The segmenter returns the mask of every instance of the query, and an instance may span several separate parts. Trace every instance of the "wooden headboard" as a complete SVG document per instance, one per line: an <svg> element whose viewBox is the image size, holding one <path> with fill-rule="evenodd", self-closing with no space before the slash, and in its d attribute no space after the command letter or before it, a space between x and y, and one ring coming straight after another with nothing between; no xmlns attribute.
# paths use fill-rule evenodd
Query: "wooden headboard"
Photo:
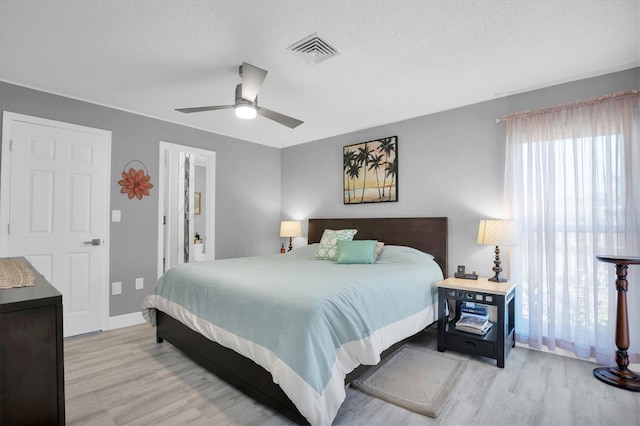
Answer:
<svg viewBox="0 0 640 426"><path fill-rule="evenodd" d="M390 245L401 245L408 246L433 255L442 270L445 277L447 277L447 255L448 251L447 242L447 217L419 217L415 218L361 218L309 219L308 230L308 244L319 242L325 229L358 229L354 239L374 239Z"/></svg>

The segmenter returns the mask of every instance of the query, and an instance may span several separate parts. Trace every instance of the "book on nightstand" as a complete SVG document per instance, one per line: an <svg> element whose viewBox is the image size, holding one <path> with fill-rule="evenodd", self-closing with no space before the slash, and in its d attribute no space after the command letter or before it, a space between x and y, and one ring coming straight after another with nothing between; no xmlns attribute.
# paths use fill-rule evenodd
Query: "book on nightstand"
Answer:
<svg viewBox="0 0 640 426"><path fill-rule="evenodd" d="M472 316L464 315L456 322L455 327L456 330L474 334L479 335L485 335L489 331L493 324L487 320L485 320Z"/></svg>
<svg viewBox="0 0 640 426"><path fill-rule="evenodd" d="M472 314L480 316L486 316L488 319L489 312L489 308L487 305L470 302L462 302L460 306L460 310L461 314Z"/></svg>
<svg viewBox="0 0 640 426"><path fill-rule="evenodd" d="M456 330L470 333L478 335L485 335L493 325L489 320L488 306L469 302L463 302L460 307L460 319L455 324L455 328Z"/></svg>

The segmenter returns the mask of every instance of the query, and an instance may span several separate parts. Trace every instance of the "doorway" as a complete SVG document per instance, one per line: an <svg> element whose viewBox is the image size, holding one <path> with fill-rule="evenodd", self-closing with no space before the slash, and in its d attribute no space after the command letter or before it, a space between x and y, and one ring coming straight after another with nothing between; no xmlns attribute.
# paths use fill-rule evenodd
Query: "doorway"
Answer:
<svg viewBox="0 0 640 426"><path fill-rule="evenodd" d="M158 276L162 275L168 269L179 264L202 260L211 260L215 258L215 152L166 142L160 142L159 187Z"/></svg>

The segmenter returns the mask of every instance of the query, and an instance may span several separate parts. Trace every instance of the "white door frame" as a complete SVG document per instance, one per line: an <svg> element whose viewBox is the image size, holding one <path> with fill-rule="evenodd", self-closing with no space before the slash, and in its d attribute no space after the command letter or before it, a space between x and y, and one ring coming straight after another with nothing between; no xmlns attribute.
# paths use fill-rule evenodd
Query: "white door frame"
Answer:
<svg viewBox="0 0 640 426"><path fill-rule="evenodd" d="M159 196L158 207L158 246L157 251L158 253L157 274L159 278L163 272L163 262L165 237L164 232L165 193L169 184L164 162L166 152L177 155L180 153L188 153L206 158L206 193L204 197L204 210L206 213L206 247L205 251L207 260L211 260L215 259L215 167L216 153L213 151L161 141L159 142L159 186L158 190ZM167 224L173 223L168 217ZM169 214L173 213L170 208ZM194 160L193 165L197 164Z"/></svg>
<svg viewBox="0 0 640 426"><path fill-rule="evenodd" d="M102 135L105 139L106 145L104 163L107 172L106 187L103 192L104 200L106 208L104 214L106 234L104 241L104 269L102 279L102 330L106 329L109 318L109 297L110 247L109 235L110 231L109 213L110 209L110 184L112 131L110 131L53 120L11 112L3 111L2 122L2 135L0 173L0 257L10 257L8 230L10 215L11 141L11 137L13 130L13 123L18 121L65 129Z"/></svg>

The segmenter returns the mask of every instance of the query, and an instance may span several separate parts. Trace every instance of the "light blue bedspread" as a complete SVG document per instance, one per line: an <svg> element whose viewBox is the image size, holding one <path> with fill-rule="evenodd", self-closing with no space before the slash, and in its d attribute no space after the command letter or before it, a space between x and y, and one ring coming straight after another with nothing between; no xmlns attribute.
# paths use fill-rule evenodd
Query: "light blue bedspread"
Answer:
<svg viewBox="0 0 640 426"><path fill-rule="evenodd" d="M386 332L409 319L420 318L422 328L434 320L437 290L433 284L443 278L441 270L431 256L407 247L385 246L376 264L345 265L323 260L312 260L318 245L309 245L285 254L190 263L173 268L164 274L143 304L143 314L151 323L155 324L155 308L165 311L196 330L252 359L269 371L301 412L312 423L331 423L345 395L339 395L337 404L333 395L325 395L329 382L344 382L344 376L357 365L378 363L380 352L393 343L418 331L403 330L397 338L387 337ZM317 393L296 400L297 393ZM174 309L187 310L178 314L166 311ZM345 355L345 348L357 348ZM335 412L313 413L318 410Z"/></svg>

